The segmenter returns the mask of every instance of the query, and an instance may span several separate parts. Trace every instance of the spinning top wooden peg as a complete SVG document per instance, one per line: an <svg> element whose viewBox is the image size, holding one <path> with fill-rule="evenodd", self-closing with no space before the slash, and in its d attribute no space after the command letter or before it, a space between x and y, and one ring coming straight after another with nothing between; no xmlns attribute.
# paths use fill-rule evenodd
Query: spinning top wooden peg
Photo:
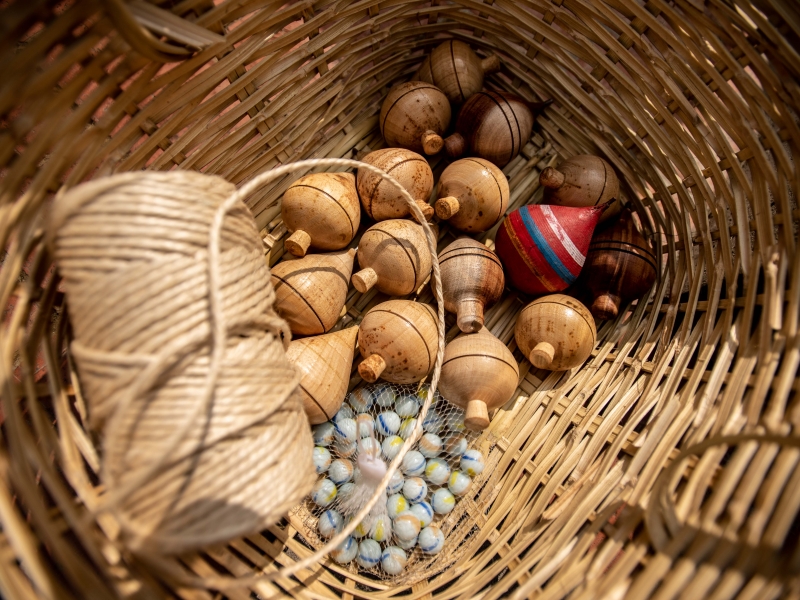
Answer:
<svg viewBox="0 0 800 600"><path fill-rule="evenodd" d="M550 101L542 103L529 103L517 95L497 92L481 91L472 96L463 106L456 121L456 132L445 139L445 147L449 156L457 158L467 154L485 159L502 168L518 155L531 136L534 119L540 110L549 105Z"/></svg>
<svg viewBox="0 0 800 600"><path fill-rule="evenodd" d="M543 203L575 207L596 206L609 203L608 208L602 216L601 221L607 220L619 212L621 205L618 199L619 193L619 181L612 167L602 158L592 155L576 155L561 163L557 168L547 167L540 173L540 182L544 189Z"/></svg>
<svg viewBox="0 0 800 600"><path fill-rule="evenodd" d="M373 307L364 317L360 325L358 339L359 351L365 360L358 366L359 373L365 381L374 382L380 377L389 382L405 384L419 381L429 373L433 366L437 348L438 336L436 312L430 305L404 300L391 300Z"/></svg>
<svg viewBox="0 0 800 600"><path fill-rule="evenodd" d="M352 280L354 286L360 292L365 293L374 286L380 291L389 295L397 296L410 294L420 287L430 274L432 261L422 226L407 219L395 219L380 222L370 228L363 234L359 244L357 256L361 270L353 275Z"/></svg>
<svg viewBox="0 0 800 600"><path fill-rule="evenodd" d="M433 173L425 158L418 154L409 150L398 148L386 148L369 153L361 160L385 171L398 181L413 197L428 221L433 217L434 209L427 203L434 185ZM393 185L378 175L360 168L357 175L357 189L363 208L371 218L377 221L407 217L411 213L406 201Z"/></svg>
<svg viewBox="0 0 800 600"><path fill-rule="evenodd" d="M626 210L616 223L610 228L596 233L591 242L587 256L585 269L588 275L587 284L594 299L591 308L592 314L599 319L606 320L616 318L621 303L642 298L650 289L657 277L656 257L649 242L639 230L630 212Z"/></svg>
<svg viewBox="0 0 800 600"><path fill-rule="evenodd" d="M443 148L442 135L450 124L451 114L450 105L444 93L432 84L419 81L412 81L394 86L389 92L382 105L379 120L382 133L388 146L400 147L427 154L435 154Z"/></svg>
<svg viewBox="0 0 800 600"><path fill-rule="evenodd" d="M478 333L460 335L446 346L439 385L439 390L448 401L466 410L464 422L469 429L484 430L490 424L488 412L503 405L509 401L517 387L519 379L519 371L517 363L509 349L498 339L483 327Z"/></svg>
<svg viewBox="0 0 800 600"><path fill-rule="evenodd" d="M527 205L510 213L501 225L496 237L496 251L505 269L506 276L511 285L523 292L536 295L564 290L576 280L583 267L591 236L606 205L579 208L544 205Z"/></svg>
<svg viewBox="0 0 800 600"><path fill-rule="evenodd" d="M515 328L515 337L518 347L536 368L556 371L570 369L581 365L590 355L596 341L597 334L593 316L583 304L571 297L561 294L552 294L533 301L524 308L518 317Z"/></svg>
<svg viewBox="0 0 800 600"><path fill-rule="evenodd" d="M468 44L457 40L448 40L436 47L433 51L424 61L414 79L436 85L447 97L451 103L462 103L482 89L485 75L498 71L500 67L500 60L495 54L483 59L478 57Z"/></svg>
<svg viewBox="0 0 800 600"><path fill-rule="evenodd" d="M309 255L301 259L282 261L271 268L272 282L275 289L275 310L286 320L294 334L305 335L316 335L327 332L336 322L344 305L356 250L351 249L344 251Z"/></svg>
<svg viewBox="0 0 800 600"><path fill-rule="evenodd" d="M438 199L434 206L438 217L449 222L456 229L467 232L481 232L489 229L502 218L507 208L509 199L509 188L507 180L502 171L489 161L479 158L465 158L454 162L443 171L438 184Z"/></svg>
<svg viewBox="0 0 800 600"><path fill-rule="evenodd" d="M445 248L439 255L445 309L449 312L457 314L457 322L460 330L467 333L480 330L484 323L484 310L500 299L504 288L505 280L501 264L495 253L481 243L469 238L460 238Z"/></svg>
<svg viewBox="0 0 800 600"><path fill-rule="evenodd" d="M355 184L355 176L350 173L314 173L301 178L291 185L283 195L281 206L281 213L284 223L291 234L284 243L286 250L295 256L304 257L310 246L322 250L336 250L346 247L354 237L360 222L360 205Z"/></svg>

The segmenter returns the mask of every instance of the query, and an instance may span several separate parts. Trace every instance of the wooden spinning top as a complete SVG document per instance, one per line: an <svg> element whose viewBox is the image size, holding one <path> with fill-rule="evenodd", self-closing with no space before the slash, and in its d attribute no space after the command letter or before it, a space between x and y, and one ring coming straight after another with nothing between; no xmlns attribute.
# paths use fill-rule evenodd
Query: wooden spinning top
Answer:
<svg viewBox="0 0 800 600"><path fill-rule="evenodd" d="M434 211L428 202L434 183L433 174L426 160L420 155L409 150L398 148L386 148L371 152L360 160L383 170L397 180L417 202L427 220L433 217ZM357 175L357 189L363 208L371 218L377 221L401 218L410 214L410 210L405 200L394 186L379 176L360 168Z"/></svg>
<svg viewBox="0 0 800 600"><path fill-rule="evenodd" d="M358 259L361 270L353 275L352 282L358 291L364 293L374 286L383 293L394 296L407 295L418 289L429 275L432 267L432 260L422 226L412 221L404 219L394 219L380 222L371 227L363 234L358 247Z"/></svg>
<svg viewBox="0 0 800 600"><path fill-rule="evenodd" d="M591 242L586 260L587 286L590 290L594 300L591 306L591 313L599 319L608 320L616 317L621 303L642 298L650 289L657 277L656 257L649 242L638 229L630 211L626 210L613 226L603 231L596 233Z"/></svg>
<svg viewBox="0 0 800 600"><path fill-rule="evenodd" d="M484 310L492 305L501 297L505 284L505 280L501 264L494 252L481 243L470 238L459 238L444 249L439 255L445 309L449 312L457 314L457 322L460 330L467 333L480 330L484 323Z"/></svg>
<svg viewBox="0 0 800 600"><path fill-rule="evenodd" d="M435 204L435 210L438 217L448 221L456 229L467 232L482 232L490 228L502 218L508 205L509 197L509 187L506 177L499 168L487 160L479 158L465 158L452 163L443 171L438 184L438 199Z"/></svg>
<svg viewBox="0 0 800 600"><path fill-rule="evenodd" d="M450 102L460 104L482 89L485 75L498 71L500 67L500 60L495 54L483 59L478 57L468 44L457 40L449 40L438 45L424 61L417 73L415 79L435 85L444 92Z"/></svg>
<svg viewBox="0 0 800 600"><path fill-rule="evenodd" d="M499 228L496 238L496 251L505 269L505 273L510 284L521 291L532 295L536 295L564 290L576 280L583 266L591 237L605 206L579 208L544 205L527 205L510 213Z"/></svg>
<svg viewBox="0 0 800 600"><path fill-rule="evenodd" d="M540 182L544 189L543 203L575 207L594 206L611 203L601 218L602 222L619 213L621 205L619 199L619 181L613 168L602 158L592 155L576 155L561 163L557 168L547 167L540 174Z"/></svg>
<svg viewBox="0 0 800 600"><path fill-rule="evenodd" d="M388 146L407 148L414 151L435 154L441 150L443 145L442 135L450 124L451 108L446 96L440 89L429 83L418 81L413 81L393 86L382 104L379 121L382 133Z"/></svg>
<svg viewBox="0 0 800 600"><path fill-rule="evenodd" d="M305 411L312 426L332 419L341 406L346 396L355 350L355 343L358 333L358 327L351 327L339 331L323 335L294 340L290 343L286 353L288 360L292 363L300 378L299 388Z"/></svg>
<svg viewBox="0 0 800 600"><path fill-rule="evenodd" d="M271 277L276 296L275 309L288 323L293 334L303 335L316 335L327 332L337 321L346 299L348 284L352 271L355 254L355 248L344 251L309 255L301 259L282 261L271 268Z"/></svg>
<svg viewBox="0 0 800 600"><path fill-rule="evenodd" d="M467 154L485 159L502 168L518 155L525 144L529 141L535 116L539 111L551 102L529 103L517 95L498 92L480 91L472 96L463 106L456 121L456 132L445 140L445 147L449 156L457 158Z"/></svg>
<svg viewBox="0 0 800 600"><path fill-rule="evenodd" d="M359 373L365 381L374 382L380 377L390 382L405 384L419 381L430 372L434 364L437 349L438 337L436 312L431 305L404 300L391 300L373 307L364 317L360 325L358 339L359 351L365 359L358 367Z"/></svg>
<svg viewBox="0 0 800 600"><path fill-rule="evenodd" d="M350 173L315 173L304 176L291 185L283 195L281 213L285 225L292 234L284 242L287 251L296 256L305 256L309 246L323 250L336 250L346 247L354 237L360 222L360 205L355 184L355 176Z"/></svg>
<svg viewBox="0 0 800 600"><path fill-rule="evenodd" d="M443 360L439 390L448 401L466 410L464 422L467 427L474 430L483 430L490 424L488 412L502 406L510 400L517 387L519 379L519 371L517 363L509 349L486 329L482 328L479 332L472 334L461 334L446 346Z"/></svg>
<svg viewBox="0 0 800 600"><path fill-rule="evenodd" d="M556 371L569 369L581 365L590 355L596 341L597 334L593 316L583 304L571 297L561 294L552 294L533 301L524 308L518 317L515 328L515 338L520 351L538 368Z"/></svg>

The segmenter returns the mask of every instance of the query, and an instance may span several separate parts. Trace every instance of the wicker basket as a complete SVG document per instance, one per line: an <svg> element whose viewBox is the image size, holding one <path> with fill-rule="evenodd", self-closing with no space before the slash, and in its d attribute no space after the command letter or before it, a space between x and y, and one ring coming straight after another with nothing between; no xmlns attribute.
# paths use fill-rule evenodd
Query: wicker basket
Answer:
<svg viewBox="0 0 800 600"><path fill-rule="evenodd" d="M7 598L177 597L190 599L276 597L350 598L565 597L751 598L800 597L800 445L794 426L800 423L800 334L800 254L797 250L800 132L800 15L793 0L527 0L387 2L223 0L163 1L30 0L2 2L0 54L0 268L2 425L0 429L0 593ZM502 69L486 81L489 88L514 91L532 100L554 98L521 155L505 168L512 190L510 210L541 198L537 177L543 168L576 153L597 153L609 160L622 177L622 195L636 210L664 257L660 277L650 296L601 326L596 351L582 368L558 374L536 370L515 350L513 324L526 299L510 292L487 314L487 325L520 359L521 378L515 399L498 411L479 444L488 454L487 469L450 524L450 550L402 583L389 586L326 560L286 578L261 577L313 554L310 535L299 512L259 535L151 566L114 546L114 522L89 517L99 495L97 443L84 427L86 411L68 349L70 334L62 292L43 241L43 217L58 188L120 171L190 169L219 175L238 185L279 164L314 157L358 158L383 144L376 121L382 97L393 83L409 79L427 51L451 36L501 57ZM281 260L286 229L280 219L280 197L296 174L254 192L249 199L271 265ZM383 299L350 290L343 325ZM446 225L440 233L440 249L454 239ZM437 176L445 162L432 160Z"/></svg>

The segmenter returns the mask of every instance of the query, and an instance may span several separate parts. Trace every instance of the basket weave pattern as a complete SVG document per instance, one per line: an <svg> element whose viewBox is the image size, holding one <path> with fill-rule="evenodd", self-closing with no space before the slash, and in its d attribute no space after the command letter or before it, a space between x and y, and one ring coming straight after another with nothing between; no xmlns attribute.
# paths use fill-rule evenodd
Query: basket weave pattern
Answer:
<svg viewBox="0 0 800 600"><path fill-rule="evenodd" d="M218 175L237 185L277 165L305 158L356 158L383 146L377 121L381 101L392 84L410 78L426 53L447 36L466 41L481 53L497 53L504 66L486 85L536 100L554 98L521 155L505 168L511 189L510 210L541 198L540 170L578 152L600 154L621 174L622 197L633 206L664 258L659 279L649 298L599 328L597 350L582 368L565 373L540 372L523 359L513 340L514 321L527 300L511 292L486 314L486 324L520 359L521 381L515 398L495 415L479 446L488 454L486 470L453 518L452 548L420 575L392 588L327 561L296 576L250 586L260 597L497 598L504 596L584 599L598 597L710 598L800 596L798 529L800 458L795 426L800 424L800 334L800 254L797 250L800 132L800 16L794 3L777 0L597 0L377 2L267 2L256 0L161 2L160 7L212 34L183 62L159 63L158 42L108 8L120 2L30 0L4 3L0 15L0 305L5 311L0 333L0 474L0 594L7 598L216 597L215 592L176 584L115 547L115 523L89 515L103 491L98 482L99 456L67 344L71 336L62 293L43 239L43 223L52 195L62 186L122 171L188 169ZM295 514L288 522L204 553L172 559L172 566L196 577L244 576L273 571L313 553L303 536L306 522ZM270 265L282 259L286 229L280 221L280 197L298 174L259 189L247 200L262 234ZM357 318L383 298L350 290L342 324ZM248 599L250 590L230 588L226 597ZM443 226L439 249L455 237ZM431 160L437 178L445 161Z"/></svg>

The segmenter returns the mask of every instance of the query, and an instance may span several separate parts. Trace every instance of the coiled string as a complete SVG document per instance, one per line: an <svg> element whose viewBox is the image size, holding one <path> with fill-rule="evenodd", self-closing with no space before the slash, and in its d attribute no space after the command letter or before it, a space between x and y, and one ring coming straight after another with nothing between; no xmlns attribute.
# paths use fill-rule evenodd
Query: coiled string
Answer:
<svg viewBox="0 0 800 600"><path fill-rule="evenodd" d="M309 492L314 481L311 432L296 391L297 377L284 352L281 334L289 328L272 309L274 296L257 229L245 204L225 201L236 188L220 178L180 171L168 173L127 173L88 183L59 194L47 230L67 291L70 320L76 336L72 344L94 427L101 432L103 455L101 477L106 491L90 509L96 514L110 512L121 527L119 545L140 555L161 555L188 551L257 531L277 521Z"/></svg>

